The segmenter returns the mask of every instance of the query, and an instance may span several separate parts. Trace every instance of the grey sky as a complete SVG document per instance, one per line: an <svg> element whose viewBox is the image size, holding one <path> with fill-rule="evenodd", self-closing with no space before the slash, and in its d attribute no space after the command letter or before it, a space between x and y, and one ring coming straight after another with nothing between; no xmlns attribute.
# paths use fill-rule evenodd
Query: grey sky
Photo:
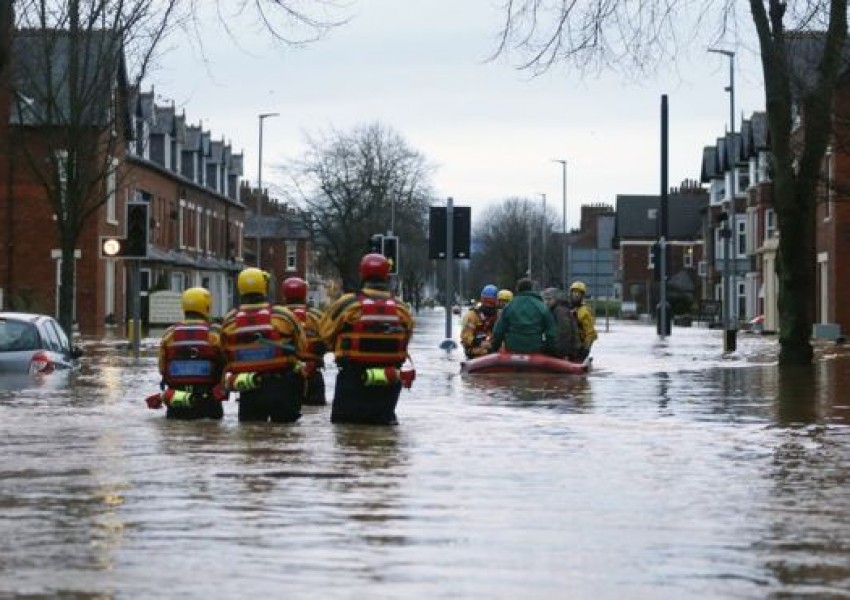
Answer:
<svg viewBox="0 0 850 600"><path fill-rule="evenodd" d="M246 178L256 183L259 112L279 112L282 116L264 121L263 183L273 187L287 178L280 165L304 152L304 135L334 128L346 130L375 120L394 129L438 167L433 180L440 198L453 196L456 204L473 206L473 217L489 203L513 196L536 198L546 193L548 210L562 214L561 167L550 159L568 160L568 226L578 226L579 205L600 202L613 204L616 194L658 194L660 187L660 95L668 94L670 113L670 185L698 178L702 149L724 133L729 122L728 58L708 53L698 44L679 72L666 74L640 85L620 81L613 75L583 80L560 69L532 79L503 60L486 62L495 45L501 14L490 0L361 0L353 5L353 20L321 41L299 50L277 48L247 18L238 24L246 32L238 47L211 18L204 24L206 65L197 52L174 41L160 68L148 78L162 99L174 100L193 124L202 119L215 138L223 136L246 155ZM736 123L764 105L758 64L740 51L736 61Z"/></svg>

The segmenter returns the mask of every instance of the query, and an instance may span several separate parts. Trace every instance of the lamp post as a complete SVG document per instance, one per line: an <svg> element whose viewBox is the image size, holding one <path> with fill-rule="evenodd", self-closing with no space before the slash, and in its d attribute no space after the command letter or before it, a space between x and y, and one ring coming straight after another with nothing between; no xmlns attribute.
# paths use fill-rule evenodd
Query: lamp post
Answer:
<svg viewBox="0 0 850 600"><path fill-rule="evenodd" d="M567 225L567 198L566 194L567 178L567 161L562 159L556 159L552 162L560 163L562 167L562 202L563 200L562 231L563 234L561 255L562 261L561 269L562 281L562 286L565 291L567 288Z"/></svg>
<svg viewBox="0 0 850 600"><path fill-rule="evenodd" d="M546 207L546 193L541 193L543 208L541 223L541 250L542 254L541 263L541 286L546 286Z"/></svg>
<svg viewBox="0 0 850 600"><path fill-rule="evenodd" d="M736 209L736 190L737 174L736 157L734 151L735 136L734 103L734 52L729 50L709 48L707 52L725 55L729 60L729 86L724 89L730 93L730 115L729 130L727 138L727 152L730 174L729 185L727 189L728 202L726 208L726 217L721 235L724 239L724 297L723 301L725 329L724 342L724 351L732 351L736 350L737 310L737 293L735 279L735 265L731 256L737 244L733 243L733 238L737 239L737 227L735 223Z"/></svg>
<svg viewBox="0 0 850 600"><path fill-rule="evenodd" d="M258 160L258 193L256 205L256 258L257 268L262 268L261 263L261 211L263 195L262 175L263 155L263 125L266 118L279 116L279 113L262 113L258 115L259 121L259 137Z"/></svg>

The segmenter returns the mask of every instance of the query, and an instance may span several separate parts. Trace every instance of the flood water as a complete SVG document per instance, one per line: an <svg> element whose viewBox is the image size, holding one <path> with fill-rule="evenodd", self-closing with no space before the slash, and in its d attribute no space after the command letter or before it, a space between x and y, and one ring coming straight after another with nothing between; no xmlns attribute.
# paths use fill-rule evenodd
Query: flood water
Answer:
<svg viewBox="0 0 850 600"><path fill-rule="evenodd" d="M778 372L775 338L740 334L735 355L723 357L721 331L676 327L668 339L659 340L652 325L599 320L593 372L586 376L460 376L460 351L448 354L437 347L446 334L443 313L422 311L411 349L418 375L412 390L402 392L397 428L331 425L328 407L308 407L295 425L238 424L235 402L228 402L223 422L169 422L141 400L158 388L153 347L137 359L111 344L89 343L81 372L21 389L0 390L0 537L0 596L24 598L458 598L611 599L850 598L850 349L819 345L815 367ZM327 380L330 393L336 371L329 365Z"/></svg>

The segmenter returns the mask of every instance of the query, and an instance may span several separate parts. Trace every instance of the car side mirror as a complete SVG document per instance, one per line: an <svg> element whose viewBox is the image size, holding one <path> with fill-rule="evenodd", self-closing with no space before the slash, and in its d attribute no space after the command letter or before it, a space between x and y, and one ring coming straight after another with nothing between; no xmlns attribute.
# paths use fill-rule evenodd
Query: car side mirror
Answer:
<svg viewBox="0 0 850 600"><path fill-rule="evenodd" d="M83 349L78 346L74 345L73 347L72 345L70 352L70 356L72 359L76 359L80 358L83 354Z"/></svg>

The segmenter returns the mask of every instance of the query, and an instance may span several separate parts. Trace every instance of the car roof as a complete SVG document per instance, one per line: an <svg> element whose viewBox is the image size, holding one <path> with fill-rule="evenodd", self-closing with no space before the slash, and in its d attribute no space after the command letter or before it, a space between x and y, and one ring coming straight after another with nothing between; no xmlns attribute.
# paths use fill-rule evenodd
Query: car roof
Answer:
<svg viewBox="0 0 850 600"><path fill-rule="evenodd" d="M26 321L30 322L34 322L41 319L48 318L53 318L46 315L32 313L14 312L0 312L0 319L8 319Z"/></svg>

